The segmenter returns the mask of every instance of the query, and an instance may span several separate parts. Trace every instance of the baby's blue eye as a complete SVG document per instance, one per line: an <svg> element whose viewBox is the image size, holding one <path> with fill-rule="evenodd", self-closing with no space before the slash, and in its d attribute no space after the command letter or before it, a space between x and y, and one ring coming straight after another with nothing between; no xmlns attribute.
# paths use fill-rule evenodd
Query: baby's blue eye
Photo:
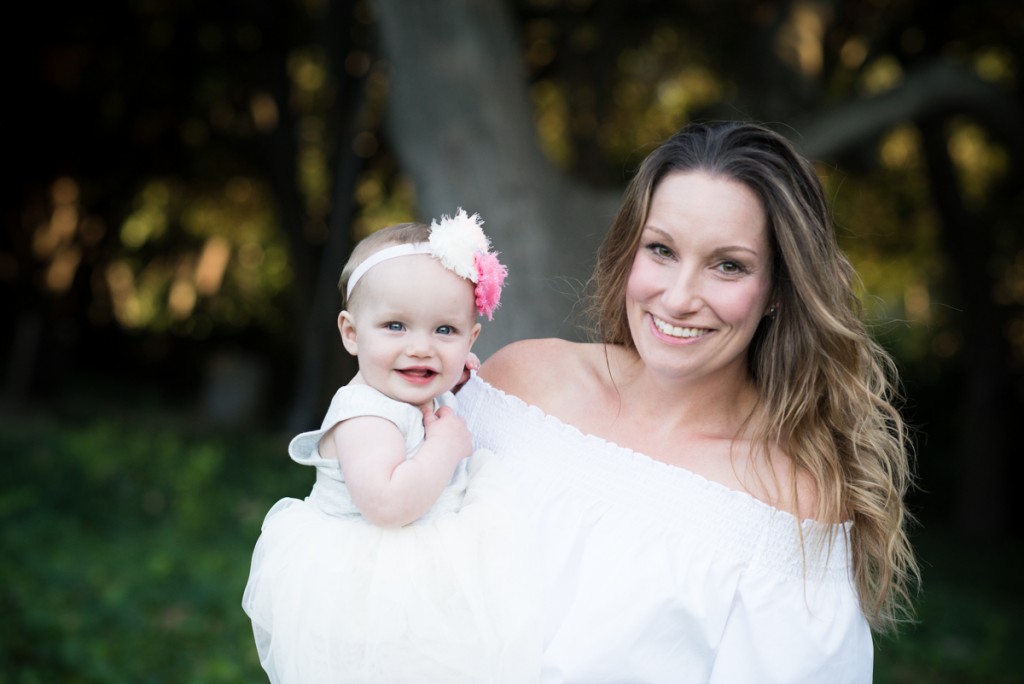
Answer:
<svg viewBox="0 0 1024 684"><path fill-rule="evenodd" d="M385 325L387 330L392 331L398 332L404 330L404 325L399 322L390 322Z"/></svg>
<svg viewBox="0 0 1024 684"><path fill-rule="evenodd" d="M437 328L436 331L438 334L445 335L450 335L455 333L455 327L448 325L442 325Z"/></svg>

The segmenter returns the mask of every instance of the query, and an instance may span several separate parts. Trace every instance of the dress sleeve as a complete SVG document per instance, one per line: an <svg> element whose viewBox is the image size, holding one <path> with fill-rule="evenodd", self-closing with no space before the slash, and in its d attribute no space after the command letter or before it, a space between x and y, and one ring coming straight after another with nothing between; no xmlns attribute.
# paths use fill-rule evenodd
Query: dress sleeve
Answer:
<svg viewBox="0 0 1024 684"><path fill-rule="evenodd" d="M806 559L781 552L783 540L768 534L762 542L763 546L741 579L724 631L709 684L746 682L762 684L783 683L869 684L872 680L873 650L870 630L861 609L853 582L844 534L837 535L831 549L817 554L811 552L813 544L808 541Z"/></svg>
<svg viewBox="0 0 1024 684"><path fill-rule="evenodd" d="M322 459L318 451L319 443L324 434L337 424L350 418L361 416L374 416L383 418L394 423L408 440L411 433L416 433L417 426L422 434L422 417L418 409L407 404L393 400L380 392L366 385L347 385L339 389L334 396L320 428L316 430L300 433L291 440L288 450L292 459L299 463L309 465L321 465L335 462Z"/></svg>

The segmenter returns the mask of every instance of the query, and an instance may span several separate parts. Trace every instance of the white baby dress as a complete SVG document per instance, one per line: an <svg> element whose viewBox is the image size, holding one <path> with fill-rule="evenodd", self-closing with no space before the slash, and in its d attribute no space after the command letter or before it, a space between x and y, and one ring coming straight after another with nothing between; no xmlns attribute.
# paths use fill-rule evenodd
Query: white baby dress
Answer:
<svg viewBox="0 0 1024 684"><path fill-rule="evenodd" d="M316 467L316 483L307 499L284 498L268 512L254 554L242 605L251 619L261 661L273 684L416 683L516 684L537 681L540 654L536 584L530 579L536 568L526 535L521 508L504 480L502 465L491 452L481 449L460 464L440 499L424 517L402 528L386 529L371 525L359 514L346 489L338 462L320 457L319 439L335 424L353 416L379 416L394 422L405 436L407 458L411 458L425 437L419 408L393 400L366 385L351 385L337 391L320 429L295 436L288 451L295 462ZM449 392L439 402L452 407L455 398Z"/></svg>

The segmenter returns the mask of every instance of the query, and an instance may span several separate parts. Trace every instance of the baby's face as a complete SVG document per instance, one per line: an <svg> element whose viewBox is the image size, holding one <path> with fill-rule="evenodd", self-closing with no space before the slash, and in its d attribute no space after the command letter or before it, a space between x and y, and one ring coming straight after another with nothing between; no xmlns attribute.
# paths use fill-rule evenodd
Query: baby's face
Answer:
<svg viewBox="0 0 1024 684"><path fill-rule="evenodd" d="M473 283L454 274L429 255L420 254L389 259L373 267L360 279L349 311L342 314L340 324L343 341L348 351L357 356L361 376L366 383L391 398L418 406L428 405L437 396L451 389L461 377L467 357L480 329L476 316Z"/></svg>

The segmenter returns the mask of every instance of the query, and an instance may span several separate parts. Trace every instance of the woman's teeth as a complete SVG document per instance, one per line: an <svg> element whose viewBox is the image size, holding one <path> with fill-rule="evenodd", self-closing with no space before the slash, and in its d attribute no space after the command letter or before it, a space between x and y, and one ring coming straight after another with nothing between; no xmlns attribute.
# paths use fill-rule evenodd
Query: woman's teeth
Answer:
<svg viewBox="0 0 1024 684"><path fill-rule="evenodd" d="M654 318L655 325L660 332L673 337L684 338L693 338L701 336L707 333L707 329L698 328L674 326L660 319Z"/></svg>

